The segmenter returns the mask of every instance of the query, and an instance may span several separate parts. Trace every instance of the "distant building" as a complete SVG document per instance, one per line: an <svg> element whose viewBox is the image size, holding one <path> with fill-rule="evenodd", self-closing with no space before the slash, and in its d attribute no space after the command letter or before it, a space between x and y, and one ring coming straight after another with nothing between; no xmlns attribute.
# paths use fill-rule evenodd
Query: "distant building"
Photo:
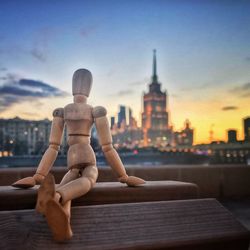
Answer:
<svg viewBox="0 0 250 250"><path fill-rule="evenodd" d="M120 131L112 131L112 136L114 145L117 147L133 148L139 146L141 143L142 137L142 130L139 128L127 128L126 130Z"/></svg>
<svg viewBox="0 0 250 250"><path fill-rule="evenodd" d="M6 152L17 155L22 154L38 154L45 150L46 146L48 145L51 123L50 121L46 119L41 121L34 121L24 120L17 117L13 119L0 119L0 135L1 151Z"/></svg>
<svg viewBox="0 0 250 250"><path fill-rule="evenodd" d="M128 121L129 119L128 123L129 127L132 127L133 125L134 120L132 116L132 109L130 108L128 108Z"/></svg>
<svg viewBox="0 0 250 250"><path fill-rule="evenodd" d="M244 141L246 142L250 142L250 117L247 117L243 119L244 129Z"/></svg>
<svg viewBox="0 0 250 250"><path fill-rule="evenodd" d="M12 119L0 119L0 153L3 157L3 155L33 155L42 154L47 148L49 144L49 140L51 125L51 121L47 119L37 121L20 119L19 117L16 117ZM66 144L66 130L63 136L63 143L62 150L64 153L64 147Z"/></svg>
<svg viewBox="0 0 250 250"><path fill-rule="evenodd" d="M131 108L126 106L120 105L118 116L118 122L113 124L111 131L113 139L113 142L116 147L121 147L132 148L137 146L141 144L142 138L142 131L139 127L138 129L137 123L134 117L133 118L132 110Z"/></svg>
<svg viewBox="0 0 250 250"><path fill-rule="evenodd" d="M111 118L110 128L112 129L114 127L115 123L115 117L113 115Z"/></svg>
<svg viewBox="0 0 250 250"><path fill-rule="evenodd" d="M193 144L193 130L190 126L190 124L189 120L186 120L184 129L179 132L174 132L174 139L175 145L190 146L194 145Z"/></svg>
<svg viewBox="0 0 250 250"><path fill-rule="evenodd" d="M193 145L193 135L194 131L191 127L190 121L187 119L185 122L185 126L183 130L182 129L182 134L183 142L182 140L183 145L189 145L189 146Z"/></svg>
<svg viewBox="0 0 250 250"><path fill-rule="evenodd" d="M119 129L121 126L121 124L125 122L126 125L126 107L121 105L120 104L120 109L118 113L118 122L117 124Z"/></svg>
<svg viewBox="0 0 250 250"><path fill-rule="evenodd" d="M153 60L153 71L152 80L149 86L149 92L143 95L143 104L142 123L144 146L156 145L164 141L168 140L171 135L171 132L168 127L169 119L167 109L167 94L161 90L161 85L158 80L157 72L156 51L154 49Z"/></svg>
<svg viewBox="0 0 250 250"><path fill-rule="evenodd" d="M237 130L231 129L227 131L227 135L228 139L227 142L230 143L236 143L237 141Z"/></svg>

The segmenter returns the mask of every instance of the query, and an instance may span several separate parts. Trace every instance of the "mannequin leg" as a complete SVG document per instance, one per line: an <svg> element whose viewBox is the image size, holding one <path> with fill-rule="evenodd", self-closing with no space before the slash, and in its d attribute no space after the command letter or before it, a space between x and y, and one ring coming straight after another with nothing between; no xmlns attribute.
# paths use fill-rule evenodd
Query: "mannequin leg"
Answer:
<svg viewBox="0 0 250 250"><path fill-rule="evenodd" d="M48 224L52 231L54 239L57 241L62 241L70 239L73 235L70 224L70 216L71 200L79 197L85 194L93 187L96 182L98 174L97 166L89 166L81 170L72 170L66 174L56 190L55 191L55 186L54 177L50 174L44 179L43 183L39 189L40 195L43 199L43 212L46 218ZM80 177L78 178L80 172Z"/></svg>
<svg viewBox="0 0 250 250"><path fill-rule="evenodd" d="M57 194L55 190L55 181L53 175L49 174L45 178L43 182L38 191L38 197L36 209L37 211L43 213L46 218L48 224L53 234L54 239L57 241L62 241L70 239L73 235L70 224L69 215L65 210L63 206L59 203L57 198ZM67 205L65 205L67 210L70 211L70 200ZM69 205L69 210L68 208Z"/></svg>
<svg viewBox="0 0 250 250"><path fill-rule="evenodd" d="M64 205L65 205L67 201L77 198L85 194L93 187L96 182L98 175L98 170L96 166L88 166L81 170L81 176L77 179L71 181L57 188L57 192L61 195L61 200L60 202Z"/></svg>
<svg viewBox="0 0 250 250"><path fill-rule="evenodd" d="M45 212L45 206L48 200L53 198L55 195L55 189L54 180L53 180L50 178L48 178L46 182L42 185L40 187L38 190L38 194L36 206L36 211L42 214L46 213ZM59 187L73 180L78 178L80 175L80 170L78 169L73 169L71 170L70 170L66 173L61 182L58 186ZM67 209L70 208L70 206L66 206L67 210L67 213L71 213L69 212L71 211Z"/></svg>
<svg viewBox="0 0 250 250"><path fill-rule="evenodd" d="M57 187L57 189L69 182L74 180L80 177L80 170L76 168L69 170L64 176L60 183ZM71 211L71 200L67 201L63 206L63 208L67 215L70 221Z"/></svg>
<svg viewBox="0 0 250 250"><path fill-rule="evenodd" d="M58 189L61 186L66 184L67 183L80 177L80 169L74 168L70 170L65 174L60 183L57 187Z"/></svg>

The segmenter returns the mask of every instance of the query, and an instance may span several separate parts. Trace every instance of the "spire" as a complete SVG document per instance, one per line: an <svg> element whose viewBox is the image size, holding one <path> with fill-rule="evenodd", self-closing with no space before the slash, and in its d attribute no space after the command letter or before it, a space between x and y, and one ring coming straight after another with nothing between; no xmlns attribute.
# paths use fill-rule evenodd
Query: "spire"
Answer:
<svg viewBox="0 0 250 250"><path fill-rule="evenodd" d="M152 81L154 82L158 82L157 71L157 66L156 55L156 51L154 48L153 53L153 72Z"/></svg>
<svg viewBox="0 0 250 250"><path fill-rule="evenodd" d="M158 81L157 70L157 62L156 55L156 51L154 48L153 53L153 68L152 81L150 85L149 86L149 92L152 93L152 92L155 93L162 93L161 90L161 85Z"/></svg>

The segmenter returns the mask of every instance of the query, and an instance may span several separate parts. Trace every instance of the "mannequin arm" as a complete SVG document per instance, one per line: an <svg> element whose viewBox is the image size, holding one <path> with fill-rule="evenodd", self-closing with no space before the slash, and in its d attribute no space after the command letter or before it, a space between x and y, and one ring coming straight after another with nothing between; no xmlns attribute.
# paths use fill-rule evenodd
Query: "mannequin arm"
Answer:
<svg viewBox="0 0 250 250"><path fill-rule="evenodd" d="M27 177L20 180L11 185L17 187L26 188L34 186L36 184L41 184L41 183L45 177L49 172L55 161L59 151L62 138L62 136L64 128L63 109L56 109L53 113L53 120L52 122L48 148L44 154L39 164L35 174L33 177Z"/></svg>
<svg viewBox="0 0 250 250"><path fill-rule="evenodd" d="M103 152L109 164L118 177L118 180L123 183L127 183L127 185L132 186L136 186L145 183L145 181L139 178L132 176L128 176L125 169L123 164L117 152L113 147L112 142L112 138L107 117L106 116L106 112L105 108L101 107L97 107L93 109L93 116L95 120L95 123L99 139L99 141L102 147Z"/></svg>
<svg viewBox="0 0 250 250"><path fill-rule="evenodd" d="M42 181L46 175L47 176L57 157L61 142L64 128L64 120L62 114L59 116L61 114L55 114L58 109L52 113L54 117L52 123L50 136L49 141L49 146L45 153L44 154L41 160L34 176L34 177L38 183L41 179Z"/></svg>

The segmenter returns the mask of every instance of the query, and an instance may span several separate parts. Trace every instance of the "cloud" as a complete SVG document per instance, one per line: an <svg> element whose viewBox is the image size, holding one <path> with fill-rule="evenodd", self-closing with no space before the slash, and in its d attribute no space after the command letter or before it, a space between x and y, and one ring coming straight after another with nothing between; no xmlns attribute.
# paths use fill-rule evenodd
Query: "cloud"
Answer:
<svg viewBox="0 0 250 250"><path fill-rule="evenodd" d="M123 90L119 91L116 95L122 97L120 96L125 96L130 95L134 93L134 91L129 89L130 90Z"/></svg>
<svg viewBox="0 0 250 250"><path fill-rule="evenodd" d="M176 94L171 94L171 97L176 98L180 98L180 96Z"/></svg>
<svg viewBox="0 0 250 250"><path fill-rule="evenodd" d="M147 77L142 80L133 82L128 85L133 86L145 85L145 84L150 82L150 78L148 77Z"/></svg>
<svg viewBox="0 0 250 250"><path fill-rule="evenodd" d="M245 60L248 62L250 62L250 56L246 56L248 57L245 57Z"/></svg>
<svg viewBox="0 0 250 250"><path fill-rule="evenodd" d="M32 47L28 52L32 57L42 63L47 61L47 56L49 52L49 44L51 40L54 35L55 31L53 28L52 28L45 27L38 30L37 31L34 35Z"/></svg>
<svg viewBox="0 0 250 250"><path fill-rule="evenodd" d="M244 94L243 93L241 97L246 98L250 97L250 92L248 92Z"/></svg>
<svg viewBox="0 0 250 250"><path fill-rule="evenodd" d="M129 89L125 90L118 91L117 93L116 93L109 95L115 97L120 97L132 95L134 92L133 90Z"/></svg>
<svg viewBox="0 0 250 250"><path fill-rule="evenodd" d="M7 71L7 68L3 67L0 67L0 71Z"/></svg>
<svg viewBox="0 0 250 250"><path fill-rule="evenodd" d="M236 106L225 106L221 108L223 109L221 110L225 111L236 110L240 108Z"/></svg>
<svg viewBox="0 0 250 250"><path fill-rule="evenodd" d="M46 62L46 53L45 53L41 50L37 48L33 48L32 50L31 48L30 54L36 59L41 62Z"/></svg>
<svg viewBox="0 0 250 250"><path fill-rule="evenodd" d="M250 82L248 83L242 84L241 86L235 87L229 90L229 92L234 93L232 94L236 94L240 97L245 98L250 97Z"/></svg>
<svg viewBox="0 0 250 250"><path fill-rule="evenodd" d="M24 56L30 56L36 60L40 62L44 62L46 61L50 51L49 50L51 41L54 37L57 32L58 31L51 27L46 27L39 29L32 33L28 43L25 47L21 45L18 43L12 42L14 43L6 43L0 46L0 54L8 55L9 56L14 57L26 55Z"/></svg>
<svg viewBox="0 0 250 250"><path fill-rule="evenodd" d="M22 112L23 115L32 116L34 117L38 115L37 114L32 112Z"/></svg>
<svg viewBox="0 0 250 250"><path fill-rule="evenodd" d="M26 46L20 45L21 44L16 42L0 44L0 54L8 55L10 57L26 56L30 56L36 60L43 63L47 61L48 57L50 54L50 45L55 36L58 34L58 27L57 29L53 27L45 27L38 29L33 33L31 35L29 41ZM0 37L0 41L1 43L1 39Z"/></svg>
<svg viewBox="0 0 250 250"><path fill-rule="evenodd" d="M88 37L90 35L96 31L97 30L97 26L95 25L91 25L93 26L88 26L87 28L87 26L80 29L80 35L84 38Z"/></svg>
<svg viewBox="0 0 250 250"><path fill-rule="evenodd" d="M9 44L3 48L0 48L0 55L2 54L17 58L17 57L25 55L32 56L32 57L40 62L44 62L46 61L48 52L46 51L48 50L47 47L43 47L42 45L36 44L35 44L30 47L32 47L31 49L23 48L18 45L13 44ZM0 68L0 71L4 71L6 70L1 70ZM3 69L5 69L4 67Z"/></svg>
<svg viewBox="0 0 250 250"><path fill-rule="evenodd" d="M6 76L8 80L3 83L5 84L0 85L0 112L2 112L10 107L14 104L24 102L28 100L37 102L40 98L44 98L66 96L69 94L59 89L41 81L29 79L24 79L26 78L18 79L14 74L10 74Z"/></svg>
<svg viewBox="0 0 250 250"><path fill-rule="evenodd" d="M197 86L193 85L189 87L184 87L179 90L183 91L191 91L205 89L210 87L211 85L207 83Z"/></svg>

